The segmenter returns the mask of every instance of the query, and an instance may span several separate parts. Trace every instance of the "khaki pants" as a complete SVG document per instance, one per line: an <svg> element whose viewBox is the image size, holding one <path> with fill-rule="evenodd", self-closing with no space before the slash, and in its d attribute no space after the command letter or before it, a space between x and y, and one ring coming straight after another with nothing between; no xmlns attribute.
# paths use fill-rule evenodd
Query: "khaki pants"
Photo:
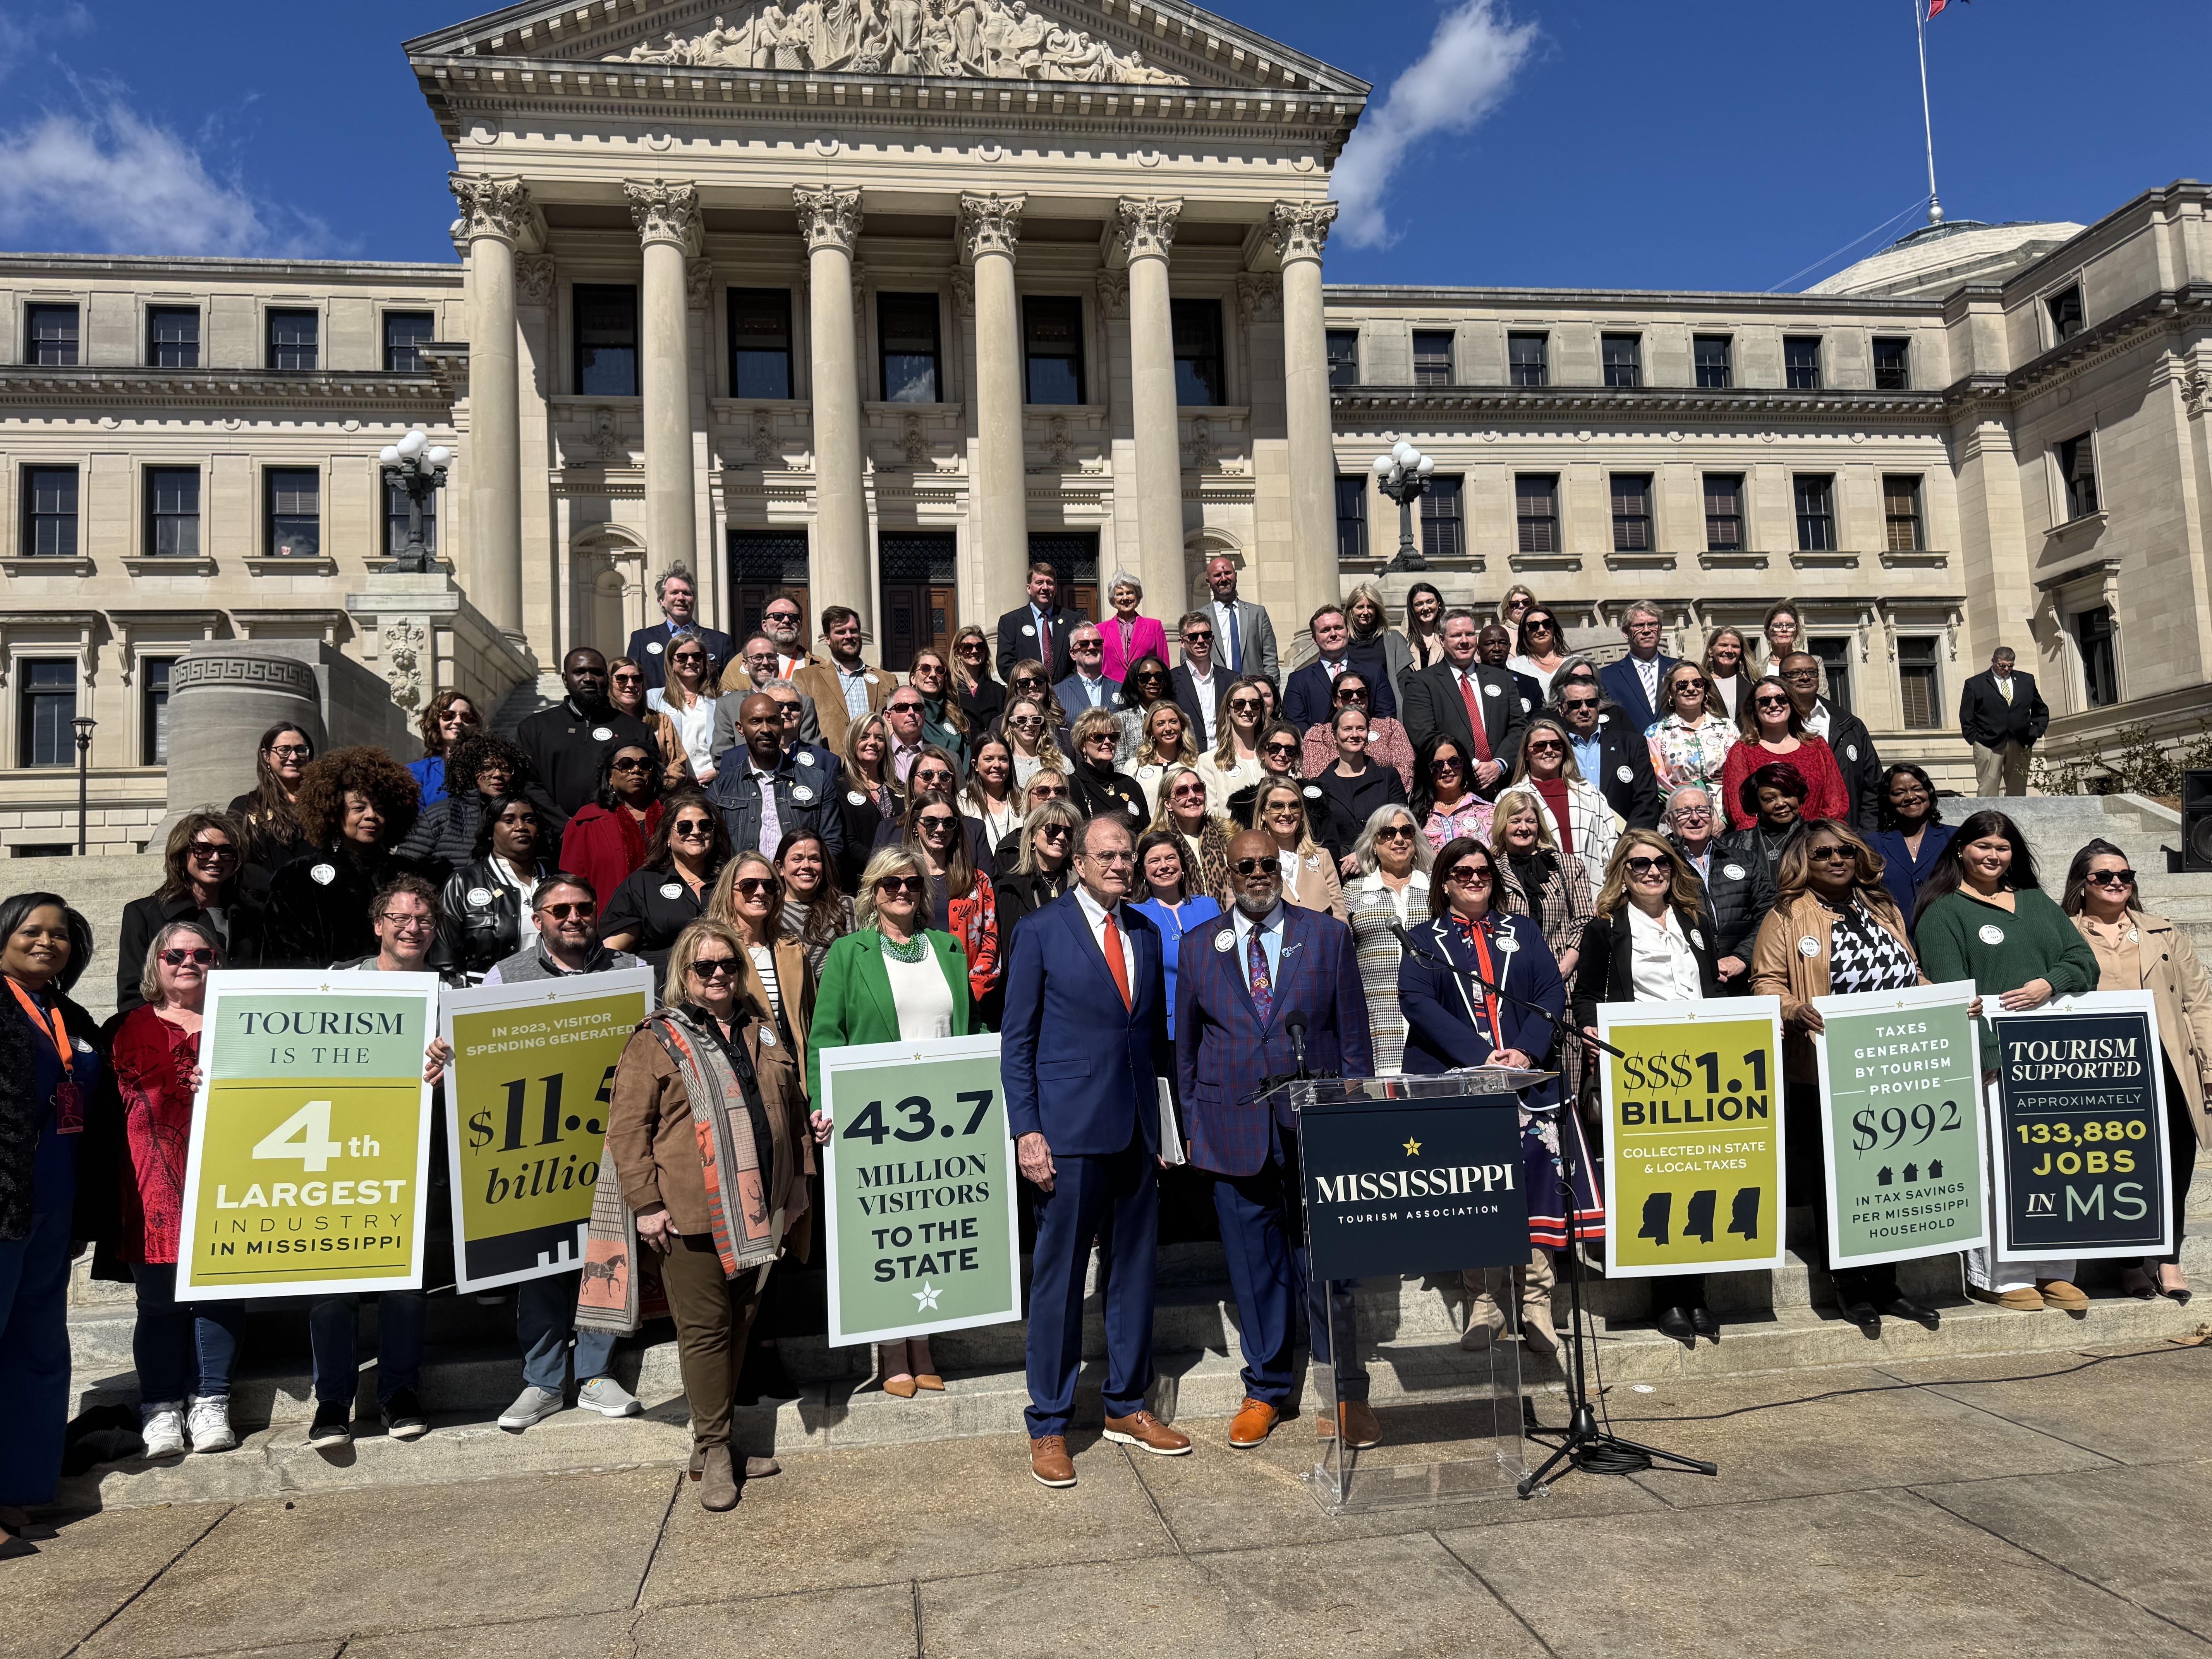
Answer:
<svg viewBox="0 0 2212 1659"><path fill-rule="evenodd" d="M680 1370L690 1409L695 1448L729 1444L734 1388L764 1272L749 1269L732 1280L726 1278L711 1237L678 1236L671 1252L660 1260L661 1278L677 1328Z"/></svg>
<svg viewBox="0 0 2212 1659"><path fill-rule="evenodd" d="M2024 797L2027 793L2030 755L2027 748L2009 739L1996 750L1978 744L1973 745L1977 794L1984 797Z"/></svg>

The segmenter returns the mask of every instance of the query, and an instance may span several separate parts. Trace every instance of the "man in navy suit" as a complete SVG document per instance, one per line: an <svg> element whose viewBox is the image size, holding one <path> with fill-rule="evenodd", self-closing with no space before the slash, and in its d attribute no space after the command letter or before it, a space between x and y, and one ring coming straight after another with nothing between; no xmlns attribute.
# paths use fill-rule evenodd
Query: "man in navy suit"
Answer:
<svg viewBox="0 0 2212 1659"><path fill-rule="evenodd" d="M1284 695L1281 716L1304 730L1328 721L1334 711L1333 682L1347 666L1351 638L1348 623L1341 608L1333 605L1319 608L1310 619L1310 631L1319 654L1318 660L1291 673ZM1396 716L1397 708L1388 674L1365 676L1370 686L1370 716Z"/></svg>
<svg viewBox="0 0 2212 1659"><path fill-rule="evenodd" d="M715 664L726 665L731 662L735 648L731 635L701 625L697 620L696 580L689 568L679 563L670 568L656 582L655 595L664 621L632 634L625 653L642 668L648 690L663 688L665 683L665 655L671 637L686 629L698 635Z"/></svg>
<svg viewBox="0 0 2212 1659"><path fill-rule="evenodd" d="M1001 616L997 625L997 663L1002 674L1008 674L1016 662L1033 659L1045 663L1048 682L1057 683L1073 671L1068 635L1080 618L1076 613L1061 609L1056 605L1057 577L1053 566L1041 560L1030 565L1026 604Z"/></svg>
<svg viewBox="0 0 2212 1659"><path fill-rule="evenodd" d="M1528 717L1522 712L1519 690L1509 671L1481 665L1477 659L1479 624L1472 611L1455 607L1444 614L1441 629L1445 660L1407 676L1402 682L1403 726L1416 748L1438 733L1451 738L1470 763L1473 790L1486 799L1494 799L1507 779L1518 756Z"/></svg>
<svg viewBox="0 0 2212 1659"><path fill-rule="evenodd" d="M1600 670L1600 689L1626 714L1636 737L1641 738L1659 718L1660 687L1667 672L1681 659L1660 654L1659 645L1663 618L1655 605L1640 601L1631 606L1623 623L1623 632L1629 643L1629 654Z"/></svg>
<svg viewBox="0 0 2212 1659"><path fill-rule="evenodd" d="M1026 1356L1033 1477L1048 1487L1073 1486L1077 1477L1065 1445L1081 1359L1085 1272L1092 1238L1097 1239L1107 1344L1103 1398L1106 1438L1165 1456L1188 1453L1190 1438L1159 1422L1145 1406L1151 1382L1162 1082L1170 1064L1162 936L1152 921L1124 901L1136 877L1133 839L1123 819L1092 817L1078 830L1073 890L1029 915L1014 933L1002 1032L1001 1073L1019 1171L1038 1191Z"/></svg>
<svg viewBox="0 0 2212 1659"><path fill-rule="evenodd" d="M1192 1164L1208 1171L1238 1310L1246 1396L1228 1431L1231 1447L1251 1448L1265 1439L1293 1395L1296 1309L1305 1299L1316 1362L1330 1364L1329 1319L1306 1279L1296 1116L1285 1108L1257 1102L1268 1079L1291 1076L1298 1059L1288 1027L1303 1015L1304 1062L1311 1072L1358 1077L1373 1071L1367 1006L1351 931L1334 916L1281 903L1278 852L1271 835L1245 830L1229 846L1234 914L1185 933L1179 957L1175 1027L1178 1085ZM1368 1377L1356 1352L1346 1354L1337 1373L1338 1421L1318 1419L1323 1438L1341 1428L1350 1446L1373 1446L1381 1437L1367 1399ZM1341 1327L1350 1329L1350 1288L1330 1285Z"/></svg>

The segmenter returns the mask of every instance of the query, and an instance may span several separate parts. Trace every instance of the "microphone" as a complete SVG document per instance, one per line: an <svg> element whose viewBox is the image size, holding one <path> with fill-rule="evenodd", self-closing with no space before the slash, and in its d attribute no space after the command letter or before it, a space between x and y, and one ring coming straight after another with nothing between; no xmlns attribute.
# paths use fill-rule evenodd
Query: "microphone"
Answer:
<svg viewBox="0 0 2212 1659"><path fill-rule="evenodd" d="M1308 1029L1308 1018L1303 1010L1293 1010L1284 1015L1284 1026L1291 1041L1297 1074L1301 1079L1306 1076L1305 1039Z"/></svg>

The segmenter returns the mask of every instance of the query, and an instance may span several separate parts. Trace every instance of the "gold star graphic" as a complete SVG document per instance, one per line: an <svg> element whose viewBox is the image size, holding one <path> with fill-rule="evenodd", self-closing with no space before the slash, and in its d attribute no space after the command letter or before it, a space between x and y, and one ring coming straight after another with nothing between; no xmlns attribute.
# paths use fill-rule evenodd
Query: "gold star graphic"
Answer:
<svg viewBox="0 0 2212 1659"><path fill-rule="evenodd" d="M1404 1145L1404 1151L1409 1157L1420 1155L1421 1144L1417 1139L1409 1139Z"/></svg>

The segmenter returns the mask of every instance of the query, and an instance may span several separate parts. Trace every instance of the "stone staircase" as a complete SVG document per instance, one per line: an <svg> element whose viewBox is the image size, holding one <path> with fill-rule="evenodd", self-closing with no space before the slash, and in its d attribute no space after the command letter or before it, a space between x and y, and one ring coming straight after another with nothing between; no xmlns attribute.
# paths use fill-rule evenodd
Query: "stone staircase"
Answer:
<svg viewBox="0 0 2212 1659"><path fill-rule="evenodd" d="M1939 804L1943 821L1956 826L1978 810L2008 811L2022 828L2035 852L2042 885L2057 899L2073 856L2086 842L2100 836L2118 847L2139 875L2148 909L2167 917L2186 930L2199 953L2212 962L2212 872L2184 873L2169 870L2167 853L2180 849L2180 813L2137 794L2105 796L2001 798L1946 797Z"/></svg>

